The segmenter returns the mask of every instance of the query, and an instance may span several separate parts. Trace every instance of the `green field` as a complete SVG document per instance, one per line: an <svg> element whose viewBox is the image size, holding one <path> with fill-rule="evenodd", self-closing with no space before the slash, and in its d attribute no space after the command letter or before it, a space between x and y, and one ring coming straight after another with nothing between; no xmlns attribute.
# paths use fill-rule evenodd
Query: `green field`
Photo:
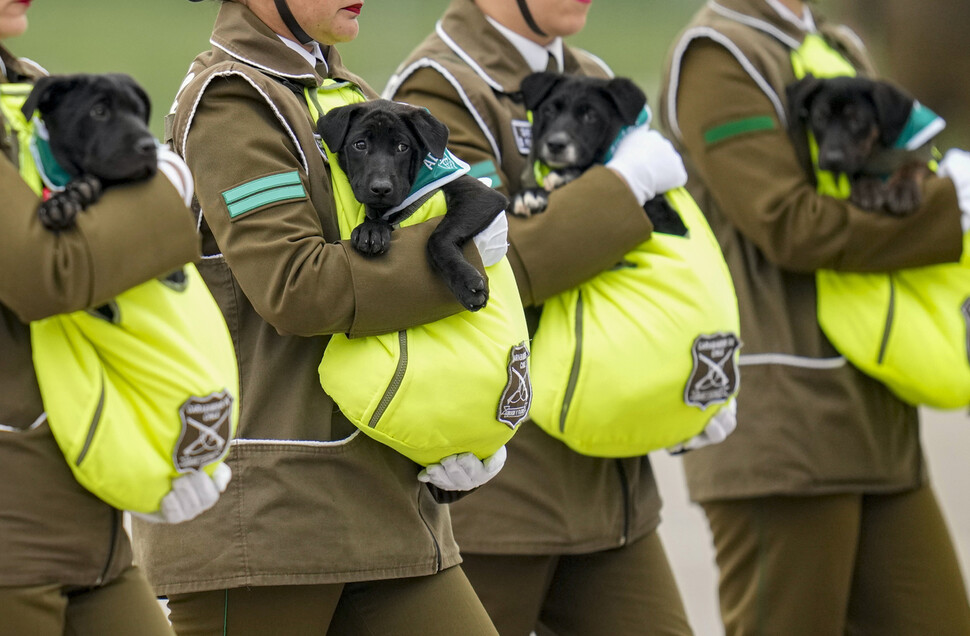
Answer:
<svg viewBox="0 0 970 636"><path fill-rule="evenodd" d="M6 43L16 54L36 60L52 73L120 71L130 73L146 87L154 102L152 129L161 133L161 121L192 58L208 46L208 38L218 7L216 2L191 3L185 0L45 0L35 3L29 13L31 27L27 34ZM616 73L634 78L654 101L668 44L704 0L595 0L586 29L569 43L591 50L610 64ZM360 18L361 34L357 41L339 47L349 66L380 91L397 64L432 28L450 0L368 0Z"/></svg>
<svg viewBox="0 0 970 636"><path fill-rule="evenodd" d="M193 3L182 0L42 0L30 9L30 29L27 34L6 43L16 54L36 60L52 73L120 71L130 73L146 87L154 102L152 128L160 134L161 121L194 54L208 47L208 37L218 8L216 2ZM617 73L635 78L653 97L656 91L667 45L702 0L597 0L592 8L586 30L569 41L594 52L608 62ZM380 91L397 64L433 27L435 21L448 4L448 0L368 0L360 18L361 34L357 40L339 47L348 65Z"/></svg>

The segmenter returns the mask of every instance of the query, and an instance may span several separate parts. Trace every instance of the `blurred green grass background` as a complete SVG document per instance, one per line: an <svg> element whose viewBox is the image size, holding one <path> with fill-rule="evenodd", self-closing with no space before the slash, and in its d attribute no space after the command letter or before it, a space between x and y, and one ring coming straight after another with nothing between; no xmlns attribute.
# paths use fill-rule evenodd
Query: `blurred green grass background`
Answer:
<svg viewBox="0 0 970 636"><path fill-rule="evenodd" d="M16 54L36 60L51 73L97 72L123 72L131 74L145 87L153 101L152 130L161 135L162 121L188 66L197 53L208 48L208 39L219 5L215 2L191 3L185 0L39 0L29 9L30 28L24 36L5 42ZM704 0L598 0L593 4L586 29L568 42L590 50L610 64L617 74L631 77L643 87L655 104L663 63L669 43ZM361 30L357 40L339 46L346 63L380 91L399 62L429 33L450 0L368 0L360 18Z"/></svg>

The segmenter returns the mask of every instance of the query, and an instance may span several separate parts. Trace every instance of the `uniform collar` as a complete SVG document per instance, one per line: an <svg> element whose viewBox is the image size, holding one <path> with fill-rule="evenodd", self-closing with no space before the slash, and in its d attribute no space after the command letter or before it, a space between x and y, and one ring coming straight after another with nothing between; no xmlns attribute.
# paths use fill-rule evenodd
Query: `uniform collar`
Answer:
<svg viewBox="0 0 970 636"><path fill-rule="evenodd" d="M436 32L446 45L492 88L503 93L517 92L523 78L533 71L526 57L514 46L510 47L510 40L491 23L472 0L453 0L436 27ZM562 57L560 61L563 71L567 73L580 71L579 63L568 47L563 46L560 41ZM544 57L540 68L545 69L546 63Z"/></svg>
<svg viewBox="0 0 970 636"><path fill-rule="evenodd" d="M562 39L557 37L547 46L540 45L506 27L487 15L486 20L506 38L518 51L527 62L532 71L536 72L545 71L548 63L549 55L553 56L557 65L557 71L562 72L563 66L563 46Z"/></svg>
<svg viewBox="0 0 970 636"><path fill-rule="evenodd" d="M41 74L36 66L32 68L26 65L6 48L0 45L0 73L0 82L19 83L24 81L37 79Z"/></svg>
<svg viewBox="0 0 970 636"><path fill-rule="evenodd" d="M268 74L294 81L307 86L319 86L325 78L319 71L327 72L330 78L351 81L357 85L362 81L345 68L334 46L318 46L321 63L315 66L316 56L310 59L305 48L298 51L292 47L255 16L250 9L236 2L226 2L221 5L210 40L213 46L233 58L259 69Z"/></svg>
<svg viewBox="0 0 970 636"><path fill-rule="evenodd" d="M714 12L724 17L747 25L773 36L791 48L798 48L807 33L817 32L824 22L824 18L813 14L807 6L805 16L798 16L782 5L768 0L708 0L707 7Z"/></svg>

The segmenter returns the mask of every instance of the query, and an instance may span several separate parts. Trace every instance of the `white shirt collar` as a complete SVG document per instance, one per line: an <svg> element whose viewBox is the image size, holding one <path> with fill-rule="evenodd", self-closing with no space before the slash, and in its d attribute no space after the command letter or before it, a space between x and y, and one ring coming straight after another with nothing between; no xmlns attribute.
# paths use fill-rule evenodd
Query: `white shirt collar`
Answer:
<svg viewBox="0 0 970 636"><path fill-rule="evenodd" d="M563 59L563 46L562 39L557 37L548 45L544 47L509 29L489 16L485 16L488 21L513 45L527 62L532 72L546 71L549 53L553 55L557 63L559 72L563 71L564 66Z"/></svg>
<svg viewBox="0 0 970 636"><path fill-rule="evenodd" d="M806 4L803 9L803 14L800 18L786 6L777 0L766 0L769 6L782 18L792 23L803 32L812 33L816 32L816 26L810 10Z"/></svg>
<svg viewBox="0 0 970 636"><path fill-rule="evenodd" d="M311 44L313 51L309 53L301 44L277 34L279 38L284 44L301 55L309 64L315 68L318 64L322 63L327 68L329 68L326 59L318 42L312 40Z"/></svg>

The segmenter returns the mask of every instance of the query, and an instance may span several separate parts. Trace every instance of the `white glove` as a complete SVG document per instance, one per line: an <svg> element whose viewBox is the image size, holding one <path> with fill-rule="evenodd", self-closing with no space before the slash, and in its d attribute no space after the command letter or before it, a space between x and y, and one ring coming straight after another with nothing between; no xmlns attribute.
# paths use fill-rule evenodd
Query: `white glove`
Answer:
<svg viewBox="0 0 970 636"><path fill-rule="evenodd" d="M736 413L737 409L736 399L720 409L710 420L701 433L682 443L667 449L671 455L680 454L724 441L735 429L737 425Z"/></svg>
<svg viewBox="0 0 970 636"><path fill-rule="evenodd" d="M194 189L194 180L185 162L166 145L160 144L157 150L158 168L160 172L166 176L179 193L187 206L191 205Z"/></svg>
<svg viewBox="0 0 970 636"><path fill-rule="evenodd" d="M505 256L508 246L508 223L506 214L503 210L496 217L485 229L472 238L480 253L483 263L487 267L499 262Z"/></svg>
<svg viewBox="0 0 970 636"><path fill-rule="evenodd" d="M446 457L436 464L429 465L418 474L418 480L422 482L428 482L442 490L451 491L467 491L482 485L488 481L498 473L504 465L507 455L506 447L502 446L499 450L485 460L480 460L472 453L463 453Z"/></svg>
<svg viewBox="0 0 970 636"><path fill-rule="evenodd" d="M940 177L950 178L954 184L957 194L958 204L962 214L961 219L961 225L964 233L970 230L970 152L958 149L951 149L945 154L944 158L940 161L937 173Z"/></svg>
<svg viewBox="0 0 970 636"><path fill-rule="evenodd" d="M231 468L223 462L215 469L211 478L204 471L194 471L173 480L171 491L162 498L159 512L147 514L146 513L130 512L134 516L151 522L176 523L191 520L214 505L225 490L232 476Z"/></svg>
<svg viewBox="0 0 970 636"><path fill-rule="evenodd" d="M650 199L671 189L683 186L687 183L687 173L680 155L669 141L657 131L644 126L639 126L627 134L618 145L612 158L606 163L606 167L611 168L622 176L641 205Z"/></svg>

